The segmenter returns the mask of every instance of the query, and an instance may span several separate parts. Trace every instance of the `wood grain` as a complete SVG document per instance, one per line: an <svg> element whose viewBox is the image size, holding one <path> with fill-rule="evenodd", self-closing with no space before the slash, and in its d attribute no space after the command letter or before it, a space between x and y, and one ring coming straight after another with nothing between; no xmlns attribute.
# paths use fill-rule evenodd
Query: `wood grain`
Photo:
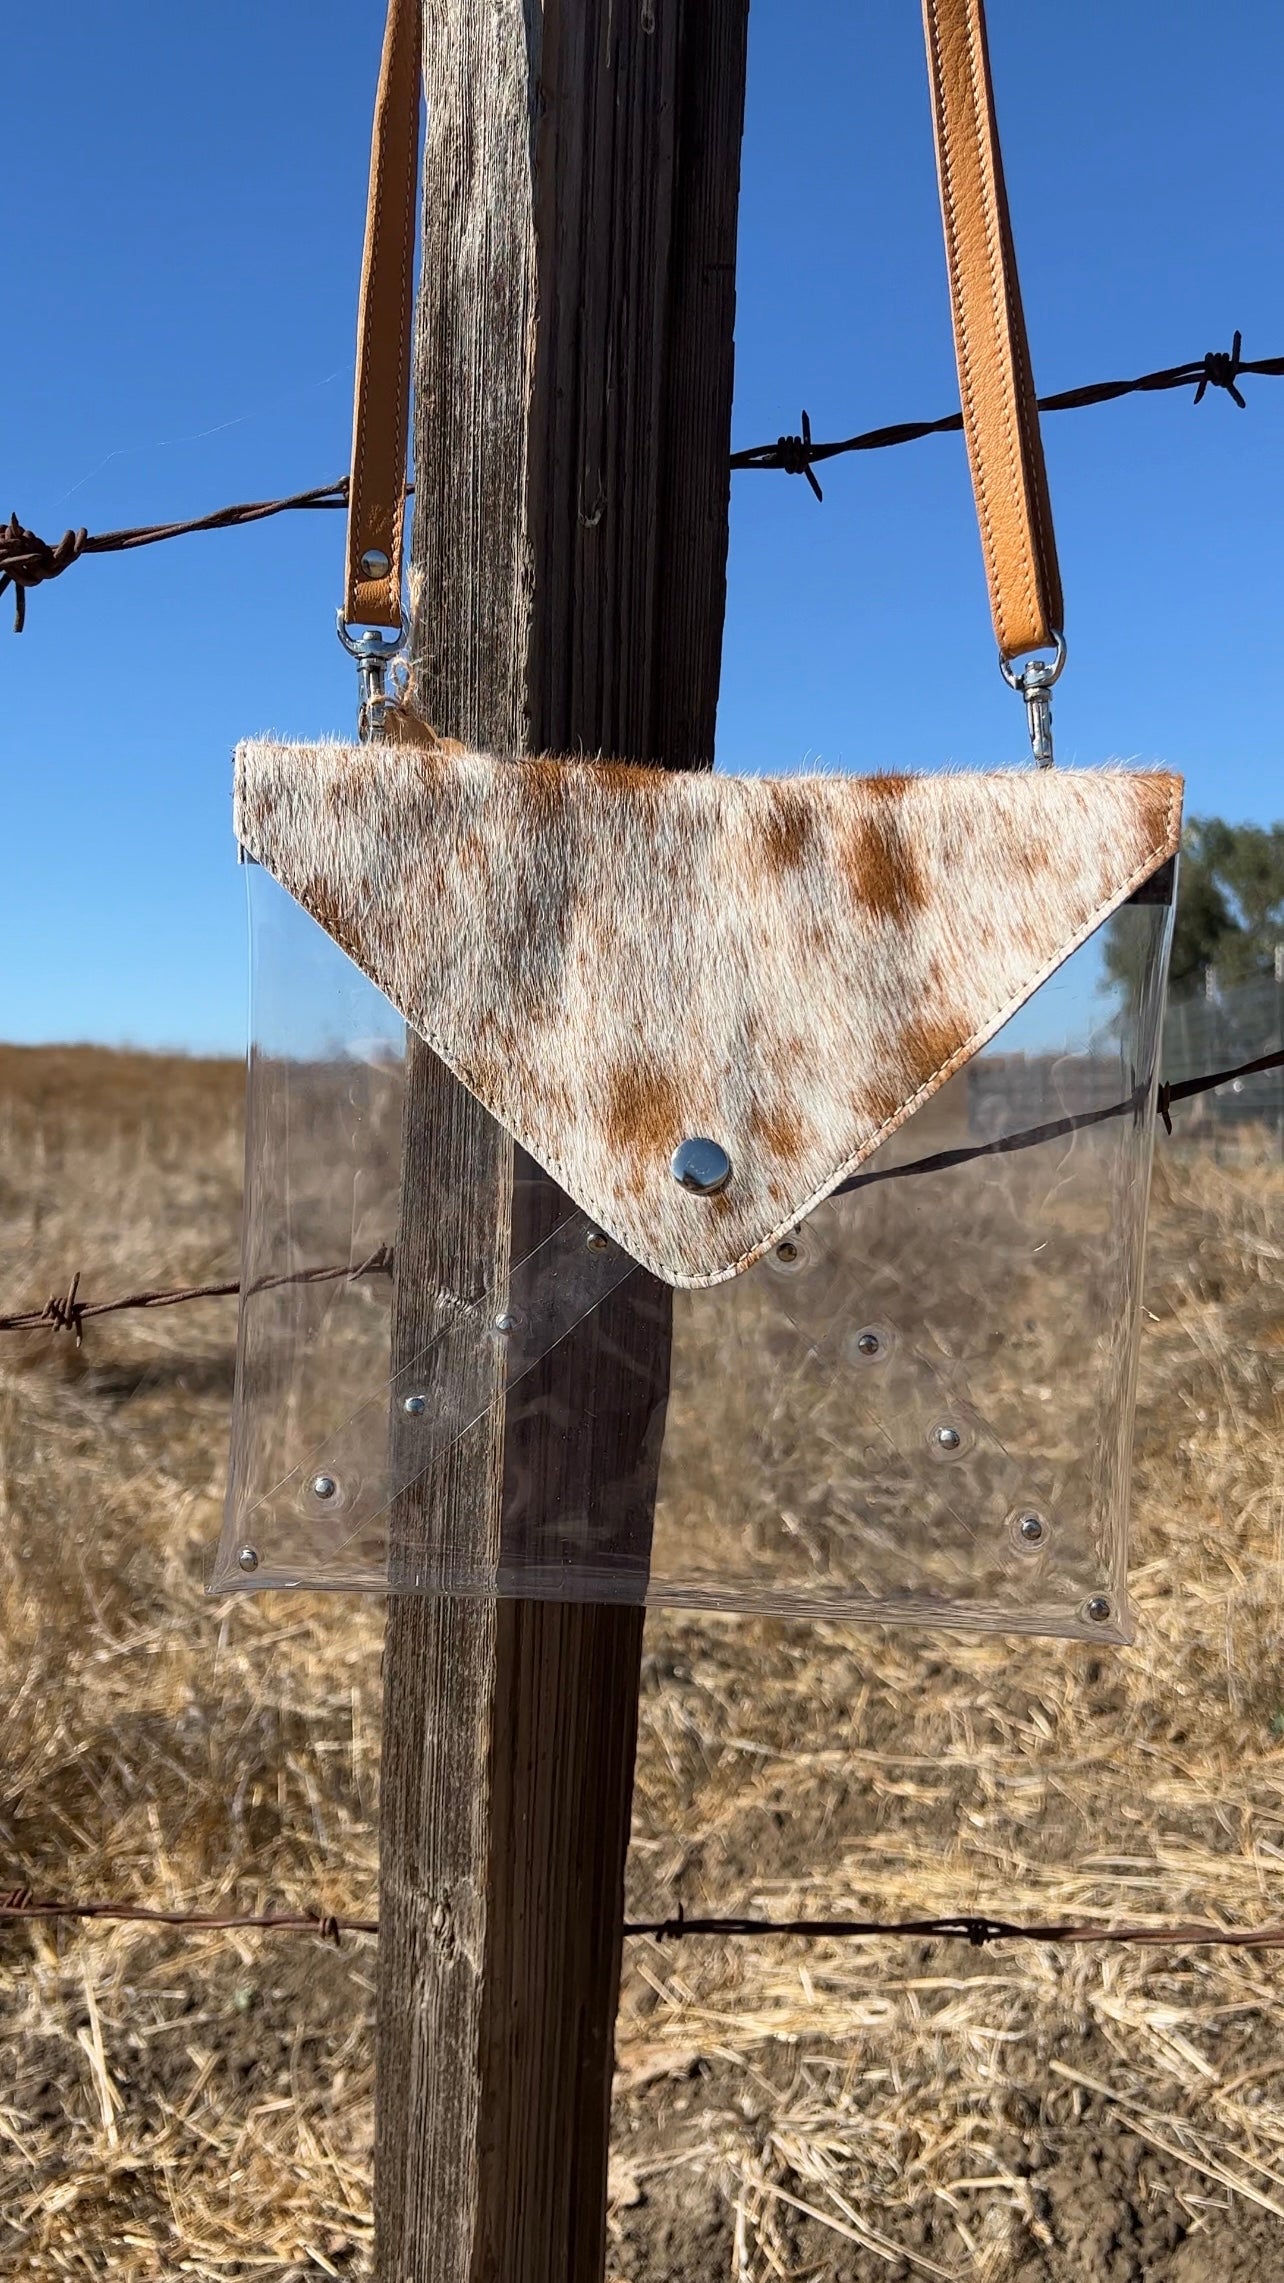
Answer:
<svg viewBox="0 0 1284 2283"><path fill-rule="evenodd" d="M554 0L541 11L518 0L425 0L425 246L419 304L412 601L417 704L443 732L493 752L599 752L686 768L711 762L725 585L735 240L748 0ZM387 2283L599 2283L604 2269L607 2130L648 1533L668 1368L668 1295L639 1275L540 1367L503 1423L502 1406L460 1443L429 1493L404 1497L394 1518L393 1561L408 1575L426 1546L449 1543L483 1562L520 1556L528 1529L566 1500L586 1501L631 1563L632 1607L393 1596L386 1639L376 2166L377 2271ZM525 1162L470 1097L421 1046L411 1056L395 1332L398 1357L419 1349L441 1293L490 1290L562 1206L554 1185Z"/></svg>

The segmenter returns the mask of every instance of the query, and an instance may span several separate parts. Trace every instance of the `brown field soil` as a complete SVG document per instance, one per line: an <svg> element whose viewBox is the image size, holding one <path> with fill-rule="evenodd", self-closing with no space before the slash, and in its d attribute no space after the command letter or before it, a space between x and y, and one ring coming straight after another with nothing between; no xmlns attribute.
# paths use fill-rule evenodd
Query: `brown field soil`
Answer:
<svg viewBox="0 0 1284 2283"><path fill-rule="evenodd" d="M1221 1163L1180 1140L1159 1154L1140 1401L1132 1648L658 1612L649 1617L629 1900L634 1915L686 1910L1284 1920L1284 1172L1277 1161ZM865 1943L629 1943L620 2017L610 2274L634 2283L948 2277L992 2283L1240 2283L1284 2274L1284 1953ZM352 1596L202 1597L221 1506L235 1309L217 1301L89 1326L82 1350L52 1331L0 1340L0 1885L216 1906L374 1910L381 1605ZM355 2279L369 2274L373 1944L10 1923L0 1930L0 2276L18 2278ZM37 1303L79 1267L87 1295L236 1273L242 1077L231 1065L65 1050L0 1050L0 1307Z"/></svg>

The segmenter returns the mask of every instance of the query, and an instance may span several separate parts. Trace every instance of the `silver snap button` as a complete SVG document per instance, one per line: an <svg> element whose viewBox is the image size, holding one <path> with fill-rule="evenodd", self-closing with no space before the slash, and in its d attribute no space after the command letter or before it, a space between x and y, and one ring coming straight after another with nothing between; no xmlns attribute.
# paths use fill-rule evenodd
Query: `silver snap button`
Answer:
<svg viewBox="0 0 1284 2283"><path fill-rule="evenodd" d="M722 1146L708 1137L692 1137L680 1143L671 1160L671 1173L678 1184L690 1192L704 1196L713 1195L724 1189L731 1177L732 1167L728 1154Z"/></svg>
<svg viewBox="0 0 1284 2283"><path fill-rule="evenodd" d="M387 575L391 567L390 557L383 551L376 548L366 549L360 558L359 567L362 577L368 579L382 578Z"/></svg>
<svg viewBox="0 0 1284 2283"><path fill-rule="evenodd" d="M328 1474L320 1473L314 1477L311 1486L313 1494L318 1500L327 1501L335 1497L338 1490L338 1484L334 1477Z"/></svg>
<svg viewBox="0 0 1284 2283"><path fill-rule="evenodd" d="M240 1547L237 1557L237 1565L243 1572L251 1573L258 1569L260 1557L256 1549L250 1545Z"/></svg>

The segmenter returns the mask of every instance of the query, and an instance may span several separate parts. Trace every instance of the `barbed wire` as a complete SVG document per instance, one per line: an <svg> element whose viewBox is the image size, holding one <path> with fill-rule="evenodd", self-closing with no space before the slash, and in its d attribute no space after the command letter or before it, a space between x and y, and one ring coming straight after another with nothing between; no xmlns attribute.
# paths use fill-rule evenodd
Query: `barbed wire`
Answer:
<svg viewBox="0 0 1284 2283"><path fill-rule="evenodd" d="M1114 1925L1099 1921L1019 1922L976 1912L917 1919L793 1918L688 1916L682 1908L663 1918L625 1921L623 1934L663 1941L694 1938L751 1939L961 1939L978 1948L999 1941L1022 1940L1057 1946L1120 1945L1284 1949L1284 1925L1236 1928L1198 1921ZM247 1931L312 1934L339 1944L343 1934L378 1935L378 1920L316 1911L205 1912L145 1904L126 1898L47 1898L22 1885L0 1892L0 1920L66 1920L145 1924L198 1932ZM79 1274L65 1296L55 1296L42 1308L0 1318L0 1330L72 1329L79 1344L85 1319L130 1309L150 1309L202 1298L236 1296L239 1281L142 1292L91 1303L78 1298ZM995 1152L1023 1147L1135 1110L1149 1088L1143 1085L1124 1101L992 1142L934 1155L886 1170L883 1179L935 1171ZM1171 1133L1170 1107L1219 1086L1284 1066L1284 1048L1229 1069L1162 1085L1155 1108ZM289 1272L255 1280L252 1291L393 1272L393 1249L382 1244L362 1263Z"/></svg>
<svg viewBox="0 0 1284 2283"><path fill-rule="evenodd" d="M1081 409L1110 402L1132 393L1157 393L1193 386L1195 404L1200 402L1210 387L1226 392L1241 410L1248 408L1237 382L1245 375L1284 377L1284 356L1247 361L1241 358L1242 334L1236 330L1230 352L1212 350L1200 358L1131 378L1094 383L1039 398L1039 410L1047 412ZM805 477L818 501L824 497L813 471L816 465L842 455L899 446L937 434L962 431L961 411L930 421L905 422L868 430L838 441L819 442L812 439L808 414L801 412L801 433L731 454L732 470L771 469Z"/></svg>
<svg viewBox="0 0 1284 2283"><path fill-rule="evenodd" d="M962 1145L897 1165L874 1167L843 1182L833 1194L841 1195L884 1181L948 1170L981 1158L1031 1148L1117 1118L1141 1112L1149 1092L1150 1080L1141 1080L1128 1097L1107 1106L1073 1114L979 1144ZM1156 1092L1155 1110L1170 1137L1173 1132L1171 1112L1173 1105L1231 1083L1284 1067L1284 1048L1229 1069L1176 1082L1162 1081Z"/></svg>
<svg viewBox="0 0 1284 2283"><path fill-rule="evenodd" d="M312 1933L337 1943L344 1933L376 1935L379 1921L318 1912L265 1912L241 1913L203 1912L143 1904L126 1898L97 1898L86 1900L40 1897L24 1886L0 1892L0 1921L30 1919L50 1921L64 1919L113 1923L139 1923L211 1932L241 1930Z"/></svg>
<svg viewBox="0 0 1284 2283"><path fill-rule="evenodd" d="M281 498L234 504L191 519L92 534L83 528L65 531L59 540L47 542L12 514L7 525L0 525L0 597L12 586L15 600L14 633L24 631L28 590L54 580L81 557L130 551L177 537L244 526L289 512L339 510L347 507L349 485L347 477ZM1241 332L1235 331L1231 351L1207 351L1202 357L1134 377L1087 384L1038 399L1044 412L1081 409L1110 402L1130 394L1159 393L1192 386L1197 404L1211 388L1227 393L1241 410L1248 407L1238 384L1242 377L1284 377L1284 357L1243 360ZM806 410L801 412L800 432L730 454L732 471L769 470L805 477L818 501L824 497L814 467L838 456L905 445L933 435L961 431L963 417L958 411L934 420L895 423L832 441L814 440Z"/></svg>
<svg viewBox="0 0 1284 2283"><path fill-rule="evenodd" d="M623 1936L663 1942L689 1938L842 1940L855 1939L959 1939L977 1948L1001 1941L1020 1940L1067 1947L1117 1945L1284 1949L1284 1924L1230 1928L1213 1922L1189 1921L1114 1925L1101 1921L1018 1922L973 1912L912 1919L798 1918L688 1916L681 1908L667 1918L624 1921ZM0 1920L74 1921L141 1924L201 1932L249 1931L312 1934L338 1945L345 1934L379 1935L379 1919L309 1911L208 1912L149 1905L126 1898L76 1899L40 1896L23 1886L0 1893Z"/></svg>
<svg viewBox="0 0 1284 2283"><path fill-rule="evenodd" d="M206 1298L239 1296L242 1288L240 1279L208 1284L146 1290L100 1301L84 1301L79 1298L80 1270L72 1276L66 1295L52 1295L42 1307L0 1316L0 1332L15 1332L51 1328L73 1332L78 1347L82 1342L85 1320L131 1310L156 1310ZM280 1273L255 1279L249 1288L252 1294L295 1284L309 1285L381 1274L391 1276L394 1263L393 1248L381 1244L365 1261Z"/></svg>
<svg viewBox="0 0 1284 2283"><path fill-rule="evenodd" d="M279 499L235 504L192 519L93 534L82 528L66 531L57 542L47 543L12 514L7 525L0 525L0 597L12 585L15 599L14 633L24 631L27 590L56 578L82 556L130 551L179 536L239 527L292 511L333 509L347 506L348 478Z"/></svg>
<svg viewBox="0 0 1284 2283"><path fill-rule="evenodd" d="M982 1143L966 1145L852 1176L833 1192L840 1196L877 1183L949 1170L984 1157L1030 1148L1141 1110L1149 1092L1150 1080L1143 1080L1122 1101L1071 1115ZM240 1296L241 1280L145 1290L103 1300L86 1301L79 1298L80 1271L75 1272L65 1294L53 1294L42 1306L0 1315L0 1334L47 1330L71 1331L79 1348L86 1320L133 1310L156 1310L207 1298ZM1171 1108L1181 1101L1284 1066L1283 1047L1234 1067L1158 1086L1155 1108L1169 1135L1172 1131ZM394 1273L395 1258L393 1246L381 1243L365 1261L277 1273L254 1280L248 1291L256 1293L294 1284L314 1284Z"/></svg>
<svg viewBox="0 0 1284 2283"><path fill-rule="evenodd" d="M1106 1922L1017 1922L981 1914L963 1913L923 1919L880 1920L743 1917L688 1917L680 1910L675 1916L660 1920L626 1922L623 1931L628 1936L649 1936L660 1942L697 1936L729 1939L785 1937L811 1940L898 1937L902 1938L961 1939L978 1948L997 1941L1026 1940L1060 1946L1086 1946L1106 1944L1242 1947L1265 1949L1284 1948L1284 1924L1233 1929L1199 1921L1114 1926Z"/></svg>

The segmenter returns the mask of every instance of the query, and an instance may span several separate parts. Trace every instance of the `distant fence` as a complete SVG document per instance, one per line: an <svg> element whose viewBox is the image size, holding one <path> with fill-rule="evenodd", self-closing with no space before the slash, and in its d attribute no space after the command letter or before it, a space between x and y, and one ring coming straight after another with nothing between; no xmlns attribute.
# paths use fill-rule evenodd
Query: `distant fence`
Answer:
<svg viewBox="0 0 1284 2283"><path fill-rule="evenodd" d="M982 1143L1051 1118L1089 1118L1118 1099L1122 1079L1116 1050L1095 1054L982 1054L967 1067L967 1121L969 1133ZM1200 1073L1227 1069L1284 1049L1284 974L1222 989L1213 977L1202 995L1170 1004L1166 1010L1159 1063L1160 1076L1175 1088ZM1235 1076L1174 1106L1178 1137L1212 1147L1238 1150L1249 1142L1271 1137L1284 1156L1284 1064L1252 1074Z"/></svg>
<svg viewBox="0 0 1284 2283"><path fill-rule="evenodd" d="M1220 989L1213 974L1204 994L1169 1005L1164 1026L1162 1068L1164 1076L1176 1081L1205 1068L1224 1068L1250 1058L1240 1050L1240 1041L1251 1038L1253 1056L1278 1051L1284 1044L1284 976L1264 976L1232 988ZM1233 1079L1183 1106L1178 1132L1186 1139L1238 1145L1246 1138L1244 1128L1257 1128L1272 1136L1284 1156L1284 1071L1283 1067Z"/></svg>
<svg viewBox="0 0 1284 2283"><path fill-rule="evenodd" d="M1122 1082L1119 1055L1116 1051L1099 1054L981 1054L967 1066L967 1131L981 1141L991 1142L1019 1127L1032 1127L1050 1119L1087 1117L1119 1102Z"/></svg>

